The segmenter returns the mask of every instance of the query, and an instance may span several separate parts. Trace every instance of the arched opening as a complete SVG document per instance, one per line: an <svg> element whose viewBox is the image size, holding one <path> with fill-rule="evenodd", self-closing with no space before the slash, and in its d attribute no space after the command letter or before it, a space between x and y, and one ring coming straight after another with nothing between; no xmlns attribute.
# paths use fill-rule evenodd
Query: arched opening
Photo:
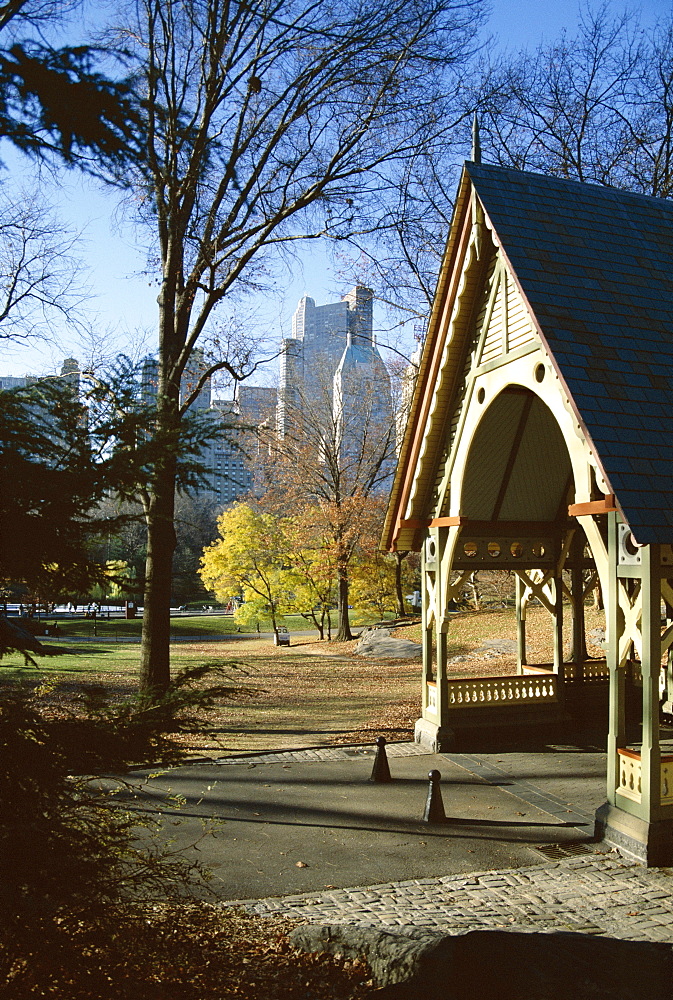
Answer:
<svg viewBox="0 0 673 1000"><path fill-rule="evenodd" d="M462 481L460 511L469 521L486 522L515 522L556 525L566 520L568 503L574 494L572 469L568 450L558 423L550 409L535 393L521 386L509 386L496 397L485 412L472 439Z"/></svg>
<svg viewBox="0 0 673 1000"><path fill-rule="evenodd" d="M536 393L521 385L510 385L498 394L484 412L472 436L462 467L451 484L460 497L459 503L461 530L453 555L453 580L479 580L481 593L505 594L517 607L517 670L521 673L544 671L567 676L569 680L582 679L589 660L602 658L598 640L587 650L585 608L597 581L596 567L583 529L567 512L576 495L570 453L555 414Z"/></svg>

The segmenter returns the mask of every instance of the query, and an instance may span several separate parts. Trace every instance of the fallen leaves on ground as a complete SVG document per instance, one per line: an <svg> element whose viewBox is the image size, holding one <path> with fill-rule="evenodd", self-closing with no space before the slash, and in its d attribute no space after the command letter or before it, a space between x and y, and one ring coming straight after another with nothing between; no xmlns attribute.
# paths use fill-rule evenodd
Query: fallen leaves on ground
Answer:
<svg viewBox="0 0 673 1000"><path fill-rule="evenodd" d="M28 939L19 955L15 941L0 933L0 966L4 982L0 984L0 998L6 1000L48 997L58 1000L185 1000L358 1000L374 992L366 964L323 954L306 954L294 948L286 938L292 922L250 916L242 911L205 903L166 906L130 907L115 912L92 928L84 918L63 917L49 942Z"/></svg>
<svg viewBox="0 0 673 1000"><path fill-rule="evenodd" d="M390 742L413 739L413 726L420 713L421 670L418 661L362 658L353 653L357 642L323 642L298 633L292 635L292 647L274 647L269 639L249 638L227 642L227 657L236 662L237 686L228 697L202 715L203 726L194 732L176 735L175 741L190 754L264 751L372 741L381 734ZM508 675L516 672L515 655L484 656L478 651L488 639L516 639L516 616L513 607L466 612L452 615L448 637L448 656L464 655L468 658L449 665L449 676L458 679ZM43 696L55 712L75 707L83 684L104 689L113 702L125 699L137 688L133 672L105 672L51 677L51 690ZM551 618L542 606L529 606L527 613L527 651L529 664L548 663L552 660L553 638ZM178 644L171 649L174 668L192 662L195 653L216 664L223 663L222 645L202 642ZM586 631L604 625L604 613L586 607ZM398 634L420 642L421 626L417 624L402 627ZM604 655L599 647L588 645L590 656Z"/></svg>

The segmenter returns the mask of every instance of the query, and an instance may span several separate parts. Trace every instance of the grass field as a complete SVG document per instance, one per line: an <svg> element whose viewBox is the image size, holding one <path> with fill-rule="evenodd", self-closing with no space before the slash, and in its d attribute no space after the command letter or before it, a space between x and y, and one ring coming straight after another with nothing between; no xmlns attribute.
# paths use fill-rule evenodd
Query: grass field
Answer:
<svg viewBox="0 0 673 1000"><path fill-rule="evenodd" d="M390 740L409 739L420 707L420 665L418 660L400 661L355 657L352 643L321 642L294 630L290 647L275 648L269 638L229 633L224 641L215 642L203 631L205 624L222 633L230 618L178 619L187 640L191 629L200 629L202 637L172 645L172 671L203 664L226 669L236 691L204 717L202 726L185 740L186 749L201 753L285 748L362 741L383 735ZM24 667L20 656L6 657L0 666L0 682L27 681L44 689L43 697L56 708L74 702L83 685L102 687L113 701L126 698L137 689L139 644L120 641L78 643L60 640L69 653L40 661L38 668ZM452 676L486 676L514 672L514 656L498 656L485 659L475 652L488 639L516 638L515 614L512 609L459 613L452 618L449 636L449 655L467 658L450 666ZM545 662L551 658L551 621L543 608L529 608L528 647L530 662ZM587 607L587 629L603 624L603 615ZM420 641L420 625L411 625L400 632L405 637ZM600 650L591 647L592 655L600 655Z"/></svg>
<svg viewBox="0 0 673 1000"><path fill-rule="evenodd" d="M131 619L107 618L103 614L95 620L83 618L59 619L58 623L63 638L75 637L84 638L107 638L115 642L140 638L142 627L142 619ZM176 616L171 618L171 636L176 639L187 638L207 638L224 635L247 634L256 634L256 630L238 627L232 615L214 615ZM281 618L279 623L293 632L314 630L314 623L299 615L286 615ZM363 612L353 611L351 625L358 628L375 620L373 616ZM270 621L261 621L260 632L271 631L272 626ZM331 627L336 628L336 613Z"/></svg>

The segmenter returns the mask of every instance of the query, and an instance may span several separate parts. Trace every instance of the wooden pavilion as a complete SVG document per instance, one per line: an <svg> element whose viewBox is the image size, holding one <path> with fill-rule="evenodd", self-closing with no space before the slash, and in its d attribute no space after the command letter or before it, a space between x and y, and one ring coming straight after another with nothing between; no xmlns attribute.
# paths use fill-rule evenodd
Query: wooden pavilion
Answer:
<svg viewBox="0 0 673 1000"><path fill-rule="evenodd" d="M422 551L424 660L422 716L416 726L416 740L446 751L468 730L563 720L569 712L590 704L609 713L607 801L596 814L597 835L649 865L673 865L673 758L661 748L660 705L671 711L673 615L673 203L602 187L478 163L465 163L386 520L384 548ZM512 569L517 579L518 663L516 676L450 681L446 670L450 602L462 592L467 574L484 567ZM526 663L525 634L526 606L533 597L544 605L554 621L554 663L532 666ZM583 600L596 578L601 582L606 611L606 660L587 659L584 640ZM564 663L563 598L572 611L573 657ZM634 704L643 729L636 744L627 741L626 708Z"/></svg>

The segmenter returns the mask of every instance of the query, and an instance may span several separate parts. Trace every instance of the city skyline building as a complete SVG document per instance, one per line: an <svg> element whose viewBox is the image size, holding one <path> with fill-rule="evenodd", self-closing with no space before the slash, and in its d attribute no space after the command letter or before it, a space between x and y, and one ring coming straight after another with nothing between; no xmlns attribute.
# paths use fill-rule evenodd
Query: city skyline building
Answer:
<svg viewBox="0 0 673 1000"><path fill-rule="evenodd" d="M248 386L237 383L233 400L213 400L210 410L214 419L218 420L220 427L203 456L203 460L208 469L207 478L208 486L206 491L216 503L224 505L231 503L254 492L256 473L264 458L264 450L268 445L268 434L274 429L277 395L275 388Z"/></svg>
<svg viewBox="0 0 673 1000"><path fill-rule="evenodd" d="M214 399L210 377L197 386L206 366L201 350L195 351L181 381L180 397L183 404L197 391L188 408L213 422L213 434L200 457L205 471L196 495L210 499L214 504L225 506L263 487L265 466L275 437L283 438L296 431L308 407L313 410L311 432L335 443L341 464L347 469L368 448L379 451L394 422L390 378L373 336L373 291L365 286L355 286L339 302L318 306L308 294L302 297L292 319L292 336L282 341L279 389L237 383L233 399ZM156 401L158 382L158 361L149 355L140 362L138 389L141 404L151 407ZM65 359L59 374L79 392L80 366L74 358ZM0 376L0 390L22 387L38 380L31 376ZM386 455L384 462L392 475L395 457Z"/></svg>
<svg viewBox="0 0 673 1000"><path fill-rule="evenodd" d="M46 379L58 378L67 382L75 393L79 394L80 376L80 364L75 358L65 358L62 364L60 372L55 375L39 376L35 375L15 376L0 375L0 392L18 388L23 388L37 383Z"/></svg>
<svg viewBox="0 0 673 1000"><path fill-rule="evenodd" d="M204 469L202 482L195 492L197 496L208 499L216 505L225 506L251 493L254 485L255 469L261 459L264 435L257 432L262 424L268 429L274 426L277 400L276 390L272 388L249 386L237 383L233 399L212 399L212 379L208 377L199 389L198 383L207 367L202 351L196 350L181 380L180 399L183 406L192 394L197 392L188 409L213 422L213 433L199 457ZM144 405L152 405L156 399L158 379L158 361L150 356L143 360L141 367L141 397Z"/></svg>
<svg viewBox="0 0 673 1000"><path fill-rule="evenodd" d="M419 342L415 351L411 354L408 365L404 370L401 377L399 406L395 415L396 431L396 451L399 456L403 440L410 409L417 376L419 371L423 347L423 343Z"/></svg>
<svg viewBox="0 0 673 1000"><path fill-rule="evenodd" d="M292 320L292 337L282 340L279 371L277 430L279 439L323 437L325 452L332 450L338 455L340 466L346 474L358 468L358 475L366 474L365 465L377 464L380 489L384 489L394 470L393 426L394 422L390 376L376 344L373 332L373 290L358 284L338 302L317 306L309 295L302 296Z"/></svg>
<svg viewBox="0 0 673 1000"><path fill-rule="evenodd" d="M355 286L340 302L317 306L314 299L307 295L302 297L292 318L292 336L282 340L280 352L277 429L281 440L298 431L297 424L310 408L324 409L323 419L329 420L333 404L333 381L348 344L349 332L353 342L374 350L373 337L373 291L363 286ZM329 398L329 408L325 402Z"/></svg>
<svg viewBox="0 0 673 1000"><path fill-rule="evenodd" d="M251 493L254 487L256 467L261 464L265 450L269 450L269 435L275 432L277 389L237 384L233 400L212 399L211 379L207 379L196 395L189 408L199 412L201 416L213 422L213 435L200 456L204 470L202 482L194 492L196 496L210 500L215 506L225 506ZM140 362L137 390L139 400L145 406L152 406L156 402L158 379L158 362L151 355ZM80 392L80 364L75 358L66 358L57 374L43 377L67 383L77 397ZM184 403L194 390L205 367L201 351L196 353L181 382L181 399ZM12 376L0 374L0 392L24 388L43 381L42 377L30 375Z"/></svg>

